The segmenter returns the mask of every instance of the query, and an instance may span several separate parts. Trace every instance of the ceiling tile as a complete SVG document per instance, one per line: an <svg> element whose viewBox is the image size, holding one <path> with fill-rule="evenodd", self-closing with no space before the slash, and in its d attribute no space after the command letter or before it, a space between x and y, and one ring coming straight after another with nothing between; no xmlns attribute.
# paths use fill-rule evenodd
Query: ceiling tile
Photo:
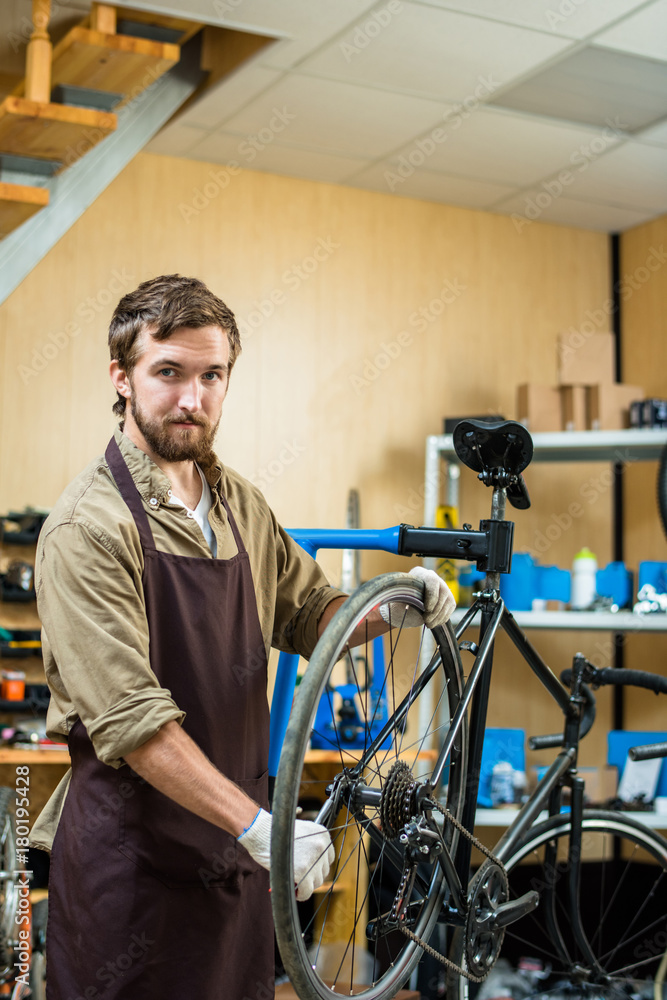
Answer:
<svg viewBox="0 0 667 1000"><path fill-rule="evenodd" d="M667 112L667 65L635 56L590 46L571 55L492 100L499 105L556 118L602 126L612 121L628 131L635 131L663 117Z"/></svg>
<svg viewBox="0 0 667 1000"><path fill-rule="evenodd" d="M281 40L261 57L262 63L279 68L288 68L340 31L374 5L378 0L264 0L132 0L132 8L184 16L210 24L218 24L228 27L275 36Z"/></svg>
<svg viewBox="0 0 667 1000"><path fill-rule="evenodd" d="M576 175L573 183L568 189L568 196L581 200L614 204L628 208L651 210L657 213L667 211L667 149L634 142L630 142L609 151Z"/></svg>
<svg viewBox="0 0 667 1000"><path fill-rule="evenodd" d="M485 16L492 19L552 32L573 39L583 39L644 4L647 0L423 0L438 6Z"/></svg>
<svg viewBox="0 0 667 1000"><path fill-rule="evenodd" d="M631 15L622 22L599 35L595 41L597 45L659 60L667 61L667 0L655 0L657 1Z"/></svg>
<svg viewBox="0 0 667 1000"><path fill-rule="evenodd" d="M571 42L522 28L401 0L397 13L391 14L387 5L367 16L300 66L300 70L333 78L380 86L454 102L476 97L487 100L494 91L567 48Z"/></svg>
<svg viewBox="0 0 667 1000"><path fill-rule="evenodd" d="M217 128L223 118L227 118L234 114L258 93L267 87L282 75L281 71L254 64L239 70L204 92L201 97L189 105L178 120L183 123L209 129Z"/></svg>
<svg viewBox="0 0 667 1000"><path fill-rule="evenodd" d="M450 105L408 96L295 74L281 80L225 123L225 131L262 136L275 125L277 138L284 145L297 144L316 150L337 153L365 159L376 159L442 120L444 114L452 110Z"/></svg>
<svg viewBox="0 0 667 1000"><path fill-rule="evenodd" d="M472 208L484 209L510 193L513 189L508 186L475 180L470 178L444 175L425 170L417 171L411 176L396 183L391 163L385 161L355 175L346 182L348 186L428 200Z"/></svg>
<svg viewBox="0 0 667 1000"><path fill-rule="evenodd" d="M208 135L191 155L198 160L223 164L233 161L243 167L249 169L333 183L338 183L366 166L366 161L291 147L274 142L258 151L248 145L245 137L221 133Z"/></svg>
<svg viewBox="0 0 667 1000"><path fill-rule="evenodd" d="M148 152L176 156L186 156L201 140L207 133L199 128L184 124L179 121L169 124L160 130L157 134L145 147Z"/></svg>
<svg viewBox="0 0 667 1000"><path fill-rule="evenodd" d="M620 232L649 220L659 213L648 210L641 210L626 208L615 205L595 204L566 197L555 199L540 208L536 200L543 192L536 189L501 201L493 207L493 211L511 216L517 233L521 234L531 227L534 222L552 223L605 232Z"/></svg>
<svg viewBox="0 0 667 1000"><path fill-rule="evenodd" d="M402 166L405 172L414 167L507 184L514 188L526 186L561 169L585 163L618 143L619 138L610 128L606 131L549 123L531 116L510 114L493 109L479 109L465 118L459 113L448 119L437 133L428 133L391 156L394 167Z"/></svg>

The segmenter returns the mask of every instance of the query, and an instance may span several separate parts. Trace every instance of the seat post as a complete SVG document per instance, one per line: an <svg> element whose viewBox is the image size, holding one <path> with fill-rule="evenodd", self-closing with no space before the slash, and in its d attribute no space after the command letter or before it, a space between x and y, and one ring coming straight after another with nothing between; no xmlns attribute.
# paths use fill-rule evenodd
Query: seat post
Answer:
<svg viewBox="0 0 667 1000"><path fill-rule="evenodd" d="M506 487L495 486L493 490L491 512L491 519L493 520L504 521L506 513Z"/></svg>
<svg viewBox="0 0 667 1000"><path fill-rule="evenodd" d="M492 495L491 514L491 520L498 521L504 521L506 516L506 501L507 499L505 487L494 486ZM489 572L486 577L485 586L487 591L495 590L499 592L500 584L500 573L496 572Z"/></svg>

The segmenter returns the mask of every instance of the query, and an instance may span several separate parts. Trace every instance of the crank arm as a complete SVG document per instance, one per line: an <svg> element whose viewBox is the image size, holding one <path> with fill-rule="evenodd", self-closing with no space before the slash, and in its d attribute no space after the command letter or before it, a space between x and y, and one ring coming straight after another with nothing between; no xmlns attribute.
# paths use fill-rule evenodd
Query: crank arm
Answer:
<svg viewBox="0 0 667 1000"><path fill-rule="evenodd" d="M478 920L480 929L492 931L508 926L534 910L539 904L539 893L535 891L529 891L517 899L498 904L487 916Z"/></svg>

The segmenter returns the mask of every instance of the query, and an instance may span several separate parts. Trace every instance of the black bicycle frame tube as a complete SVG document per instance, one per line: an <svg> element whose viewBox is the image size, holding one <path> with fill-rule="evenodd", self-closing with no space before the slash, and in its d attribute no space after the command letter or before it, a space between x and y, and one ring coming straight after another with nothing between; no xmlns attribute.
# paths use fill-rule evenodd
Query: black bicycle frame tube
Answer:
<svg viewBox="0 0 667 1000"><path fill-rule="evenodd" d="M479 651L464 691L464 700L470 688L470 695L474 692L470 717L470 728L469 732L470 754L467 769L465 795L461 820L465 829L472 832L475 821L481 762L493 658L493 643L505 609L503 601L499 599L495 608L488 602L483 606L480 630ZM460 838L455 865L458 875L463 885L468 884L472 844L468 838ZM441 755L436 770L444 763Z"/></svg>
<svg viewBox="0 0 667 1000"><path fill-rule="evenodd" d="M493 852L503 863L507 861L514 851L517 845L532 826L540 812L547 807L550 795L561 779L570 769L576 757L576 751L573 747L561 751L550 766L534 791L517 815L516 819L508 828L498 842Z"/></svg>
<svg viewBox="0 0 667 1000"><path fill-rule="evenodd" d="M571 784L571 823L568 862L569 913L572 932L576 943L585 962L589 963L592 967L600 971L600 966L592 951L581 922L580 903L580 878L582 845L584 781L581 777L573 777Z"/></svg>
<svg viewBox="0 0 667 1000"><path fill-rule="evenodd" d="M472 621L480 607L482 606L482 602L478 598L468 610L455 629L455 636L458 641Z"/></svg>
<svg viewBox="0 0 667 1000"><path fill-rule="evenodd" d="M472 698L482 673L487 664L490 670L492 657L490 655L494 638L502 618L504 607L503 601L499 601L496 607L492 609L485 607L483 611L488 617L488 622L482 621L482 636L478 653L467 681L458 706L451 721L447 736L440 753L430 780L433 787L437 787L441 779L454 743L460 729L463 717ZM466 785L466 802L471 800L470 786Z"/></svg>
<svg viewBox="0 0 667 1000"><path fill-rule="evenodd" d="M517 648L524 659L559 706L566 717L570 712L570 705L568 693L551 669L533 647L519 627L510 612L505 610L501 624L504 630Z"/></svg>
<svg viewBox="0 0 667 1000"><path fill-rule="evenodd" d="M556 885L560 876L557 865L558 859L558 840L554 838L545 844L545 853L544 870L547 883L543 892L543 906L541 906L544 917L546 929L550 940L567 966L570 966L572 961L565 942L558 919L558 907L556 895ZM552 789L549 801L549 816L553 817L559 814L562 795L562 785L557 785Z"/></svg>

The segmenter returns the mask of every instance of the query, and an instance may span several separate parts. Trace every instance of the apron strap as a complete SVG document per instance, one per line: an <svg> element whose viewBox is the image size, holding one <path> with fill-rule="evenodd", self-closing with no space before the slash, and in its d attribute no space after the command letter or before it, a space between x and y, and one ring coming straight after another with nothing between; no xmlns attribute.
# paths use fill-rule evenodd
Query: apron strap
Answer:
<svg viewBox="0 0 667 1000"><path fill-rule="evenodd" d="M246 550L235 520L225 497L221 493L221 498L224 506L237 548L239 553L244 553Z"/></svg>
<svg viewBox="0 0 667 1000"><path fill-rule="evenodd" d="M122 496L134 518L139 534L143 549L155 549L155 544L149 521L142 500L135 483L114 437L111 438L104 455Z"/></svg>

